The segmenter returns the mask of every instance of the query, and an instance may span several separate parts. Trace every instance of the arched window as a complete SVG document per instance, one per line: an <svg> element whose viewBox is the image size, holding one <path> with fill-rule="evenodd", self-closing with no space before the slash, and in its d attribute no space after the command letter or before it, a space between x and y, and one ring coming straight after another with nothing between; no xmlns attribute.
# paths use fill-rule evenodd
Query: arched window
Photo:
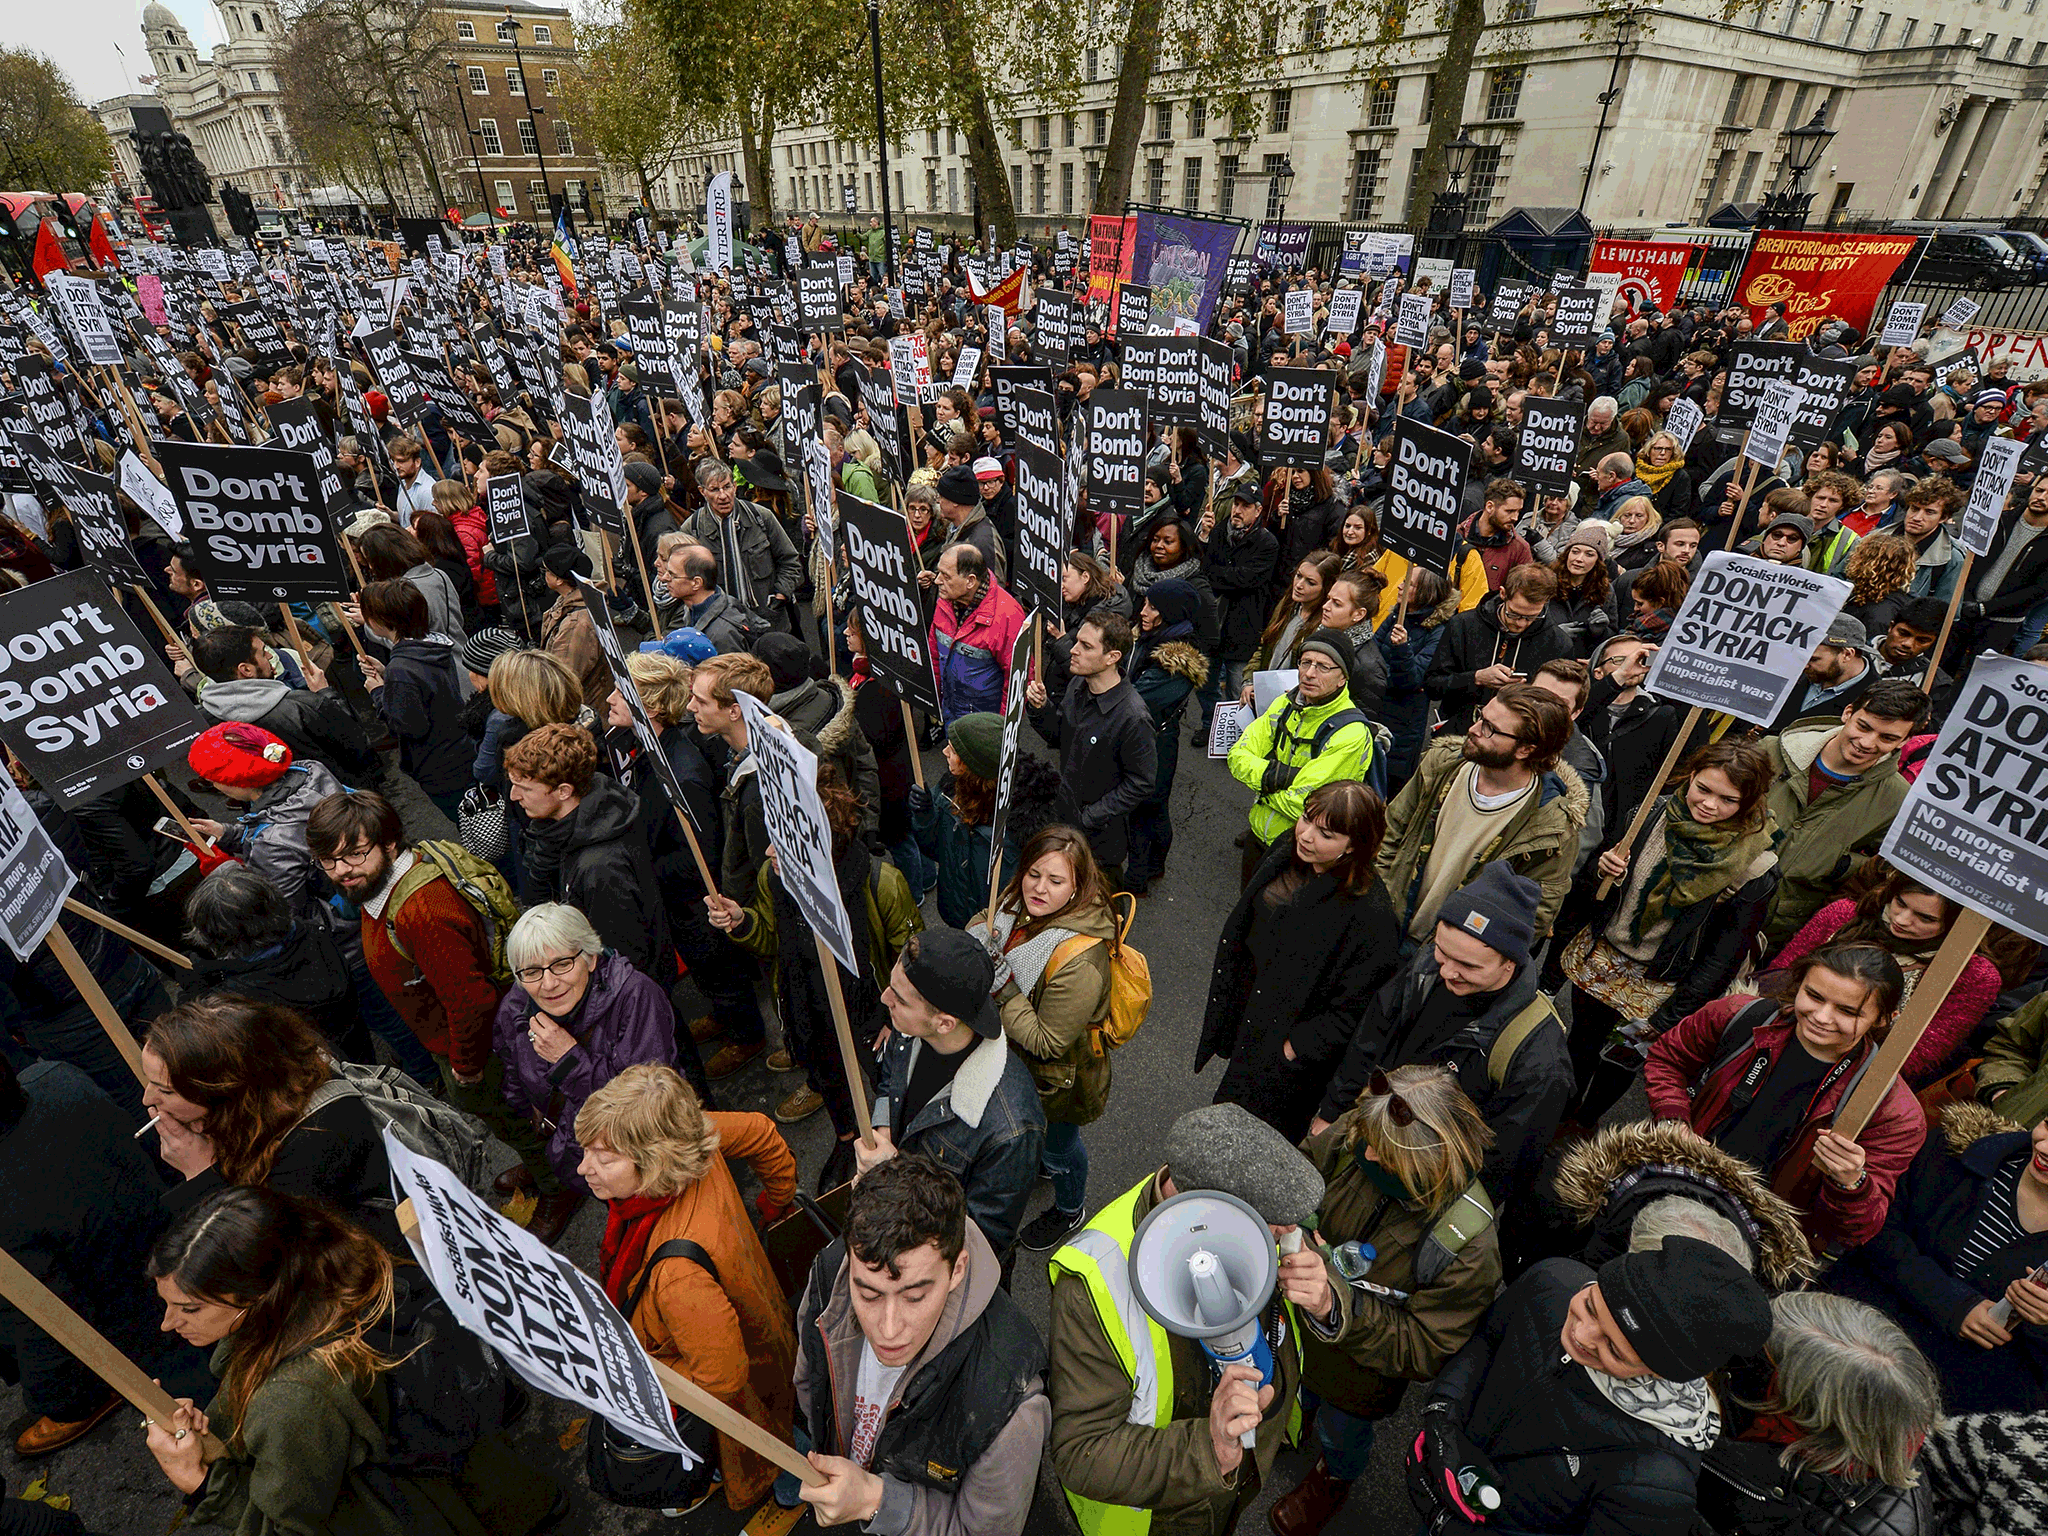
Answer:
<svg viewBox="0 0 2048 1536"><path fill-rule="evenodd" d="M177 57L175 61L178 72L183 73L187 72L187 67L183 57Z"/></svg>
<svg viewBox="0 0 2048 1536"><path fill-rule="evenodd" d="M252 12L251 17L255 32L262 34L265 30L263 18L260 12Z"/></svg>

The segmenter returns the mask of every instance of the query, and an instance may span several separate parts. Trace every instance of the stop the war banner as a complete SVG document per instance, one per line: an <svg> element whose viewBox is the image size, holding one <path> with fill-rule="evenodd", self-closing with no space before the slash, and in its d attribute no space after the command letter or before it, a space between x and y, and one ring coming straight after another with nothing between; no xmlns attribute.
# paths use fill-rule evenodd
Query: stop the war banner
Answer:
<svg viewBox="0 0 2048 1536"><path fill-rule="evenodd" d="M1465 439L1402 415L1395 417L1393 454L1388 468L1389 490L1381 525L1382 543L1412 562L1449 577L1461 501L1469 471L1472 444Z"/></svg>
<svg viewBox="0 0 2048 1536"><path fill-rule="evenodd" d="M225 447L162 439L152 447L166 471L211 597L249 600L263 607L275 602L346 598L350 591L348 573L323 507L319 471L310 455L276 448Z"/></svg>
<svg viewBox="0 0 2048 1536"><path fill-rule="evenodd" d="M1317 369L1276 369L1271 372L1261 427L1260 452L1265 464L1313 468L1322 464L1327 449L1334 384L1333 374Z"/></svg>
<svg viewBox="0 0 2048 1536"><path fill-rule="evenodd" d="M1921 772L1904 801L1881 850L1888 862L1964 905L2037 942L2048 943L2048 779L2048 675L2037 665L1988 653L1977 658Z"/></svg>
<svg viewBox="0 0 2048 1536"><path fill-rule="evenodd" d="M835 872L831 833L816 786L817 760L756 698L744 692L738 694L747 725L751 750L756 763L768 840L777 852L779 878L806 921L849 974L860 974L860 957Z"/></svg>
<svg viewBox="0 0 2048 1536"><path fill-rule="evenodd" d="M1587 408L1586 403L1528 396L1524 399L1522 427L1518 438L1513 476L1532 489L1563 493L1573 480L1578 446Z"/></svg>
<svg viewBox="0 0 2048 1536"><path fill-rule="evenodd" d="M1795 691L1809 686L1801 673L1852 589L1847 581L1724 551L1710 552L1661 645L1644 686L1653 695L1730 714L1753 725L1768 726Z"/></svg>
<svg viewBox="0 0 2048 1536"><path fill-rule="evenodd" d="M1654 304L1661 312L1668 312L1676 305L1686 268L1700 247L1682 242L1597 239L1589 269L1590 273L1615 273L1621 275L1617 293L1628 300L1633 310L1641 310L1645 304Z"/></svg>
<svg viewBox="0 0 2048 1536"><path fill-rule="evenodd" d="M1753 324L1764 325L1768 306L1783 302L1792 341L1804 341L1822 322L1835 317L1864 332L1869 332L1878 297L1904 259L1913 252L1918 236L1794 231L1758 231L1735 290L1735 302L1749 308Z"/></svg>
<svg viewBox="0 0 2048 1536"><path fill-rule="evenodd" d="M395 1197L410 1201L420 1228L412 1241L417 1258L461 1326L489 1344L519 1376L540 1391L579 1404L643 1445L674 1451L688 1468L698 1461L677 1432L670 1406L643 1346L596 1281L471 1192L447 1166L413 1152L386 1128L383 1134Z"/></svg>
<svg viewBox="0 0 2048 1536"><path fill-rule="evenodd" d="M936 714L940 709L925 614L916 578L920 568L902 515L888 508L841 491L834 495L853 593L859 607L867 654L873 669L913 706Z"/></svg>
<svg viewBox="0 0 2048 1536"><path fill-rule="evenodd" d="M0 598L0 735L40 785L65 806L107 793L146 773L184 760L185 750L206 724L132 620L111 601L103 581L92 571L61 573Z"/></svg>

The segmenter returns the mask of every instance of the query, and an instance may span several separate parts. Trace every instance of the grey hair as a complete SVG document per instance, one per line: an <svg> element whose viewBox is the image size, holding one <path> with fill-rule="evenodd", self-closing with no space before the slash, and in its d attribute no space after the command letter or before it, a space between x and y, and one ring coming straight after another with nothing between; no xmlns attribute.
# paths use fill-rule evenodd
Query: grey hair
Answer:
<svg viewBox="0 0 2048 1536"><path fill-rule="evenodd" d="M1917 1451L1941 1415L1940 1387L1932 1366L1898 1325L1873 1307L1842 1297L1814 1291L1780 1295L1772 1301L1774 1323L1767 1350L1776 1370L1767 1400L1744 1406L1790 1419L1806 1433L1781 1453L1781 1463L1789 1467L1797 1461L1818 1472L1877 1479L1900 1490L1913 1487L1919 1478L1913 1464Z"/></svg>
<svg viewBox="0 0 2048 1536"><path fill-rule="evenodd" d="M509 967L515 971L544 961L553 952L569 951L591 956L599 955L605 946L588 919L578 908L560 903L544 903L529 909L516 921L506 940L506 956Z"/></svg>
<svg viewBox="0 0 2048 1536"><path fill-rule="evenodd" d="M731 478L731 469L721 461L707 458L699 463L694 474L698 485L702 489L708 489L714 485Z"/></svg>
<svg viewBox="0 0 2048 1536"><path fill-rule="evenodd" d="M351 456L360 457L363 452L359 439L353 435L343 435L336 441L335 450L337 456L347 457Z"/></svg>
<svg viewBox="0 0 2048 1536"><path fill-rule="evenodd" d="M1604 411L1610 414L1618 414L1619 410L1618 402L1614 396L1603 395L1594 398L1588 405L1588 414Z"/></svg>
<svg viewBox="0 0 2048 1536"><path fill-rule="evenodd" d="M935 486L929 483L921 482L910 486L904 492L904 499L936 507L940 499Z"/></svg>
<svg viewBox="0 0 2048 1536"><path fill-rule="evenodd" d="M1750 1243L1734 1223L1696 1200L1673 1194L1651 1201L1636 1214L1630 1227L1629 1251L1655 1251L1662 1248L1667 1237L1678 1236L1696 1239L1728 1254L1749 1271L1754 1272L1754 1257Z"/></svg>
<svg viewBox="0 0 2048 1536"><path fill-rule="evenodd" d="M239 863L229 863L210 874L195 887L186 901L185 916L189 941L204 954L225 960L252 957L289 939L295 925L290 906L276 886L262 874Z"/></svg>

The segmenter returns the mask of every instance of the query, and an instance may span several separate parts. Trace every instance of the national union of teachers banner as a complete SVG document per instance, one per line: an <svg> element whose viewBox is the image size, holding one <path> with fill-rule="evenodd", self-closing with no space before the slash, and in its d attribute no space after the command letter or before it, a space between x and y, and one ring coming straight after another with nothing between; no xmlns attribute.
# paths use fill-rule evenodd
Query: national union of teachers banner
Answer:
<svg viewBox="0 0 2048 1536"><path fill-rule="evenodd" d="M1238 241L1240 228L1236 223L1196 216L1172 215L1139 209L1132 217L1135 233L1131 278L1152 289L1151 329L1171 333L1177 320L1191 321L1199 329L1205 329L1222 291L1227 262Z"/></svg>
<svg viewBox="0 0 2048 1536"><path fill-rule="evenodd" d="M1750 309L1753 322L1761 327L1769 305L1784 302L1791 340L1802 340L1832 317L1868 333L1878 297L1901 263L1914 249L1916 236L1759 230L1736 288L1735 302Z"/></svg>

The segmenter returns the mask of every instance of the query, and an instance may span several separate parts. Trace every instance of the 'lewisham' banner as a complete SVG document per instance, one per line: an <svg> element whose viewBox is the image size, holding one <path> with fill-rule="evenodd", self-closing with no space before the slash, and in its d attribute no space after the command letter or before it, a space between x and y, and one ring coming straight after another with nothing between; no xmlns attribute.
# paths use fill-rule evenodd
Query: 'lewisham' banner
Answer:
<svg viewBox="0 0 2048 1536"><path fill-rule="evenodd" d="M1866 333L1870 329L1878 297L1902 261L1913 252L1916 236L1818 232L1758 231L1737 286L1734 302L1749 307L1754 324L1763 325L1767 306L1784 302L1791 340L1804 340L1821 324L1834 317Z"/></svg>
<svg viewBox="0 0 2048 1536"><path fill-rule="evenodd" d="M1617 292L1629 301L1632 310L1641 310L1645 303L1653 303L1661 312L1668 312L1675 306L1687 266L1698 247L1688 243L1598 239L1595 244L1589 271L1593 274L1618 273L1622 276Z"/></svg>

